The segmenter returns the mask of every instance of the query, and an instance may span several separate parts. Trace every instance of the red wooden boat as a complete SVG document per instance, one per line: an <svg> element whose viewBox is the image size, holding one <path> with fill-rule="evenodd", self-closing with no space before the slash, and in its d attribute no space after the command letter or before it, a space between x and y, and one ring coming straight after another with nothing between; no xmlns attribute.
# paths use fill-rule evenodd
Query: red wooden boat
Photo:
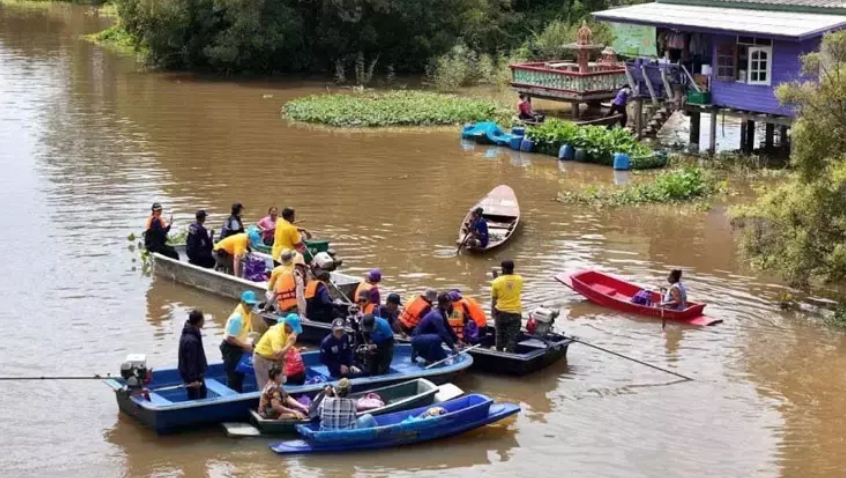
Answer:
<svg viewBox="0 0 846 478"><path fill-rule="evenodd" d="M703 315L704 304L688 302L688 307L683 310L672 310L632 303L631 298L644 288L598 271L588 270L583 270L555 275L555 279L571 288L596 304L624 312L657 318L699 326L708 326L722 323L722 319L716 319ZM650 291L654 303L660 302L660 293Z"/></svg>

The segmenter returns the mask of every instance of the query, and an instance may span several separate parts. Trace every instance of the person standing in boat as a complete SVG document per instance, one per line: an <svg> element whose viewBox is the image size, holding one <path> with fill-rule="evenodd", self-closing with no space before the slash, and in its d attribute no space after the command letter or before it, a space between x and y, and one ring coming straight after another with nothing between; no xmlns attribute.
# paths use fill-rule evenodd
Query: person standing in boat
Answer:
<svg viewBox="0 0 846 478"><path fill-rule="evenodd" d="M489 234L487 220L483 217L484 209L478 206L473 212L471 217L470 224L467 225L467 231L468 237L465 242L465 244L468 248L485 249L489 243Z"/></svg>
<svg viewBox="0 0 846 478"><path fill-rule="evenodd" d="M299 252L301 254L305 254L306 250L300 230L294 224L296 218L294 209L287 207L282 209L281 218L277 219L274 235L272 254L273 259L278 261L281 254L284 249L288 249Z"/></svg>
<svg viewBox="0 0 846 478"><path fill-rule="evenodd" d="M145 249L151 253L158 253L175 260L179 260L179 255L173 247L167 244L167 236L171 228L173 219L170 217L170 225L162 216L163 209L160 203L157 202L152 205L151 214L146 220L144 234L144 241Z"/></svg>
<svg viewBox="0 0 846 478"><path fill-rule="evenodd" d="M275 207L269 207L267 216L258 221L257 225L261 233L263 243L269 246L273 244L274 236L276 228L276 224L278 219L278 209Z"/></svg>
<svg viewBox="0 0 846 478"><path fill-rule="evenodd" d="M242 216L244 207L240 202L233 204L231 208L231 215L229 216L221 229L220 238L222 240L230 236L238 234L245 233L245 231L242 220Z"/></svg>
<svg viewBox="0 0 846 478"><path fill-rule="evenodd" d="M627 115L627 106L628 100L632 93L632 91L628 84L625 84L618 92L612 102L611 108L606 115L607 118L618 114L621 115L619 122L621 128L626 128L628 118Z"/></svg>
<svg viewBox="0 0 846 478"><path fill-rule="evenodd" d="M267 382L269 371L274 365L284 371L287 354L289 349L295 346L297 336L302 333L301 321L297 314L290 314L278 320L277 324L271 327L259 340L254 349L253 356L253 367L259 389L264 389Z"/></svg>
<svg viewBox="0 0 846 478"><path fill-rule="evenodd" d="M244 374L237 371L237 366L245 353L252 353L253 347L250 335L253 331L254 309L258 302L257 294L250 290L242 292L240 303L226 321L224 338L220 346L224 366L227 376L227 386L240 394L243 390Z"/></svg>
<svg viewBox="0 0 846 478"><path fill-rule="evenodd" d="M459 339L447 324L447 319L452 313L452 303L448 293L440 293L437 298L437 306L422 319L415 330L412 340L412 362L418 356L422 357L427 363L434 363L446 358L446 353L443 347L444 344L451 350L453 354L457 354L456 345Z"/></svg>
<svg viewBox="0 0 846 478"><path fill-rule="evenodd" d="M670 285L663 297L660 307L672 310L684 310L687 306L687 298L686 289L681 280L682 276L682 271L678 269L673 269L668 276L668 281Z"/></svg>
<svg viewBox="0 0 846 478"><path fill-rule="evenodd" d="M216 267L220 270L234 275L238 277L242 277L242 265L245 258L251 251L248 234L244 233L240 233L228 237L216 243L213 247L213 252L216 262Z"/></svg>
<svg viewBox="0 0 846 478"><path fill-rule="evenodd" d="M505 259L501 264L501 275L492 282L491 289L492 305L491 309L494 316L496 349L500 351L515 352L522 324L522 307L521 298L523 286L523 278L519 275L514 274L514 261Z"/></svg>
<svg viewBox="0 0 846 478"><path fill-rule="evenodd" d="M207 390L204 380L204 376L208 367L201 336L201 330L204 325L204 314L199 310L191 310L188 319L184 325L180 339L178 353L178 370L184 384L188 400L196 400L206 398Z"/></svg>
<svg viewBox="0 0 846 478"><path fill-rule="evenodd" d="M186 247L186 252L189 259L189 263L205 268L213 268L216 262L212 254L213 246L213 230L211 235L204 226L207 215L206 210L200 209L195 213L196 222L189 226Z"/></svg>
<svg viewBox="0 0 846 478"><path fill-rule="evenodd" d="M433 289L427 289L424 293L418 296L408 304L405 307L400 314L399 319L400 328L404 334L409 336L413 334L421 319L427 315L431 311L433 306L437 299L437 292Z"/></svg>

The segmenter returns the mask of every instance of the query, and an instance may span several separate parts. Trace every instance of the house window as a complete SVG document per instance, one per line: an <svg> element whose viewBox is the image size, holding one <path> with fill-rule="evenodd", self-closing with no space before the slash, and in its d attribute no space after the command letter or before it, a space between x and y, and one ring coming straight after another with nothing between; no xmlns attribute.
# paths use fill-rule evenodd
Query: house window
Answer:
<svg viewBox="0 0 846 478"><path fill-rule="evenodd" d="M772 47L756 47L748 47L748 84L753 85L771 85L771 80L772 52Z"/></svg>
<svg viewBox="0 0 846 478"><path fill-rule="evenodd" d="M736 78L736 50L735 45L720 45L717 49L717 61L716 76L717 80L728 81L734 81Z"/></svg>

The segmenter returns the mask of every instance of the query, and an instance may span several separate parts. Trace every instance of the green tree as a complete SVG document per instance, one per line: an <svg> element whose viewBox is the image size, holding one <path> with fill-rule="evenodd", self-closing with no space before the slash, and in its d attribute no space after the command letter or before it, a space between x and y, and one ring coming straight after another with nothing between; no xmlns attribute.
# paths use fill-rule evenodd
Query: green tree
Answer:
<svg viewBox="0 0 846 478"><path fill-rule="evenodd" d="M793 150L790 164L797 172L788 181L769 190L753 204L734 211L742 228L741 247L754 266L779 273L793 285L807 290L817 281L832 283L846 280L846 39L846 32L825 35L820 51L803 56L804 73L807 80L783 85L776 92L782 102L795 107L799 116L792 129Z"/></svg>

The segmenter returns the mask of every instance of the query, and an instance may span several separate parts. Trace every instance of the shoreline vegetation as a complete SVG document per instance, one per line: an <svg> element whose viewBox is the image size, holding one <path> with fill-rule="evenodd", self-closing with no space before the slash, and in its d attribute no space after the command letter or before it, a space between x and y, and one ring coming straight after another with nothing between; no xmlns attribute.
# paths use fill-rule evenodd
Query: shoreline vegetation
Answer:
<svg viewBox="0 0 846 478"><path fill-rule="evenodd" d="M506 107L492 100L415 90L394 90L383 92L369 91L315 95L294 99L285 104L282 114L291 120L309 123L317 123L340 128L407 126L428 126L449 125L490 120L503 121L510 119L511 113Z"/></svg>

